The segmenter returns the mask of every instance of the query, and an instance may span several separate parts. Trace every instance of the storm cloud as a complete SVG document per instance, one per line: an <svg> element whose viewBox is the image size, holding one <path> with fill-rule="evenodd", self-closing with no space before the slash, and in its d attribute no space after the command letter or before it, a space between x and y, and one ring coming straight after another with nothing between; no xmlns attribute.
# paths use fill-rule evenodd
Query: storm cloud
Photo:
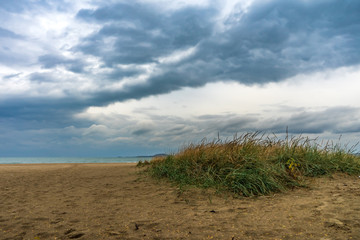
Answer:
<svg viewBox="0 0 360 240"><path fill-rule="evenodd" d="M323 73L323 79L331 78L325 74L332 71L357 72L360 64L360 1L345 0L311 1L262 0L244 1L204 1L197 3L173 1L165 6L161 1L24 1L0 1L0 140L12 139L1 151L16 147L16 136L20 136L22 130L27 141L22 142L26 151L30 151L28 145L33 138L40 142L48 141L66 149L69 143L80 143L85 154L87 143L101 145L96 138L103 140L115 148L117 143L126 145L125 149L140 139L143 149L151 149L150 143L164 147L163 142L177 144L188 138L197 139L219 132L227 137L237 132L262 130L282 134L286 127L294 134L359 134L359 106L355 97L344 98L322 105L304 100L295 101L288 95L273 101L277 96L259 94L262 88L267 89L287 83L302 84L301 76L310 76ZM265 99L251 98L257 108L253 113L246 99L236 105L229 101L223 105L212 102L212 96L202 99L206 94L199 94L199 98L189 97L198 108L191 111L191 103L178 104L180 97L175 94L193 89L200 91L220 83L235 84L242 89L248 89L241 94L258 94ZM112 114L104 112L107 107L121 103L120 113ZM318 94L329 99L331 94L337 94L325 88ZM336 90L344 80L339 76L333 85ZM268 102L280 106L274 111L265 106ZM238 93L223 92L223 96L231 95L235 99L239 98ZM146 101L149 110L138 111ZM152 109L155 103L161 105L161 110ZM307 84L307 89L313 90L312 84ZM155 102L163 97L165 102ZM98 109L96 113L90 113L94 109ZM308 97L318 99L313 95Z"/></svg>
<svg viewBox="0 0 360 240"><path fill-rule="evenodd" d="M76 73L81 73L84 71L85 63L82 61L78 59L66 59L68 58L62 56L56 55L47 54L39 57L39 63L43 65L41 66L46 69L50 69L54 68L58 66L63 66L69 71Z"/></svg>
<svg viewBox="0 0 360 240"><path fill-rule="evenodd" d="M261 84L273 81L280 81L298 74L360 64L359 48L360 38L360 4L353 1L278 1L256 1L245 11L236 6L219 27L216 18L219 12L213 5L198 8L190 7L167 13L162 12L149 5L130 4L124 3L99 8L95 10L81 10L78 14L78 18L88 21L93 21L106 25L99 30L86 38L75 49L83 53L100 57L106 66L111 67L117 64L156 64L157 70L148 76L146 83L121 89L115 93L100 93L111 97L98 98L100 103L120 100L145 97L150 95L166 93L185 87L197 87L213 81L236 81L247 84ZM170 64L159 63L159 59L176 51L184 50L190 47L195 47L194 53L184 60ZM112 38L112 47L104 47L108 38Z"/></svg>

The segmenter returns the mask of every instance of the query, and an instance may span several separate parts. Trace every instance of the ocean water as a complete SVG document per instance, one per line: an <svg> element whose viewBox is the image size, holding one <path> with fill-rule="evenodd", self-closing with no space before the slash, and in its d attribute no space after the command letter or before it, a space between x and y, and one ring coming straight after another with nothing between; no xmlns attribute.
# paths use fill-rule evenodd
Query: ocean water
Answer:
<svg viewBox="0 0 360 240"><path fill-rule="evenodd" d="M0 157L0 164L27 164L50 163L135 163L141 160L149 160L152 158L150 157L113 157L93 158L72 158L68 157L64 158L58 157L50 157L52 158L46 157Z"/></svg>

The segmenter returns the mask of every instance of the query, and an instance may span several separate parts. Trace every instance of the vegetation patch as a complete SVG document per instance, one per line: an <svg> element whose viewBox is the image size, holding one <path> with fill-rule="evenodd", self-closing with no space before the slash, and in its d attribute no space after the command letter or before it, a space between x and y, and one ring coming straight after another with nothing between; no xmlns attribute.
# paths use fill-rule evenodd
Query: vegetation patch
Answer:
<svg viewBox="0 0 360 240"><path fill-rule="evenodd" d="M360 174L360 157L352 153L352 148L347 150L339 146L327 143L323 146L308 138L302 137L279 139L274 135L273 137L256 132L244 134L229 141L216 140L208 142L204 140L198 144L191 144L181 149L177 154L154 158L150 161L139 162L137 166L147 166L146 171L152 176L158 178L166 178L182 186L191 185L205 188L210 187L245 196L263 195L273 192L283 191L294 187L305 186L304 177L314 177L333 174L337 171L351 175Z"/></svg>

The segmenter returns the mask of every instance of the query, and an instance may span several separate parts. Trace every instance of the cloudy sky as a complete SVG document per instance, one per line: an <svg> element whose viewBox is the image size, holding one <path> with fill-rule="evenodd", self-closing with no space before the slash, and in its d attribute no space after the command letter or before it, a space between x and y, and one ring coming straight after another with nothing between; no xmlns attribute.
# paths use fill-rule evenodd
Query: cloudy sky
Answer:
<svg viewBox="0 0 360 240"><path fill-rule="evenodd" d="M300 134L326 141L341 139L343 144L356 144L360 138L360 1L350 0L231 0L207 1L181 0L177 1L157 0L78 0L0 0L0 156L124 156L176 151L181 145L206 138L211 140L219 135L224 138L249 131L264 131L282 136L287 128L291 135Z"/></svg>

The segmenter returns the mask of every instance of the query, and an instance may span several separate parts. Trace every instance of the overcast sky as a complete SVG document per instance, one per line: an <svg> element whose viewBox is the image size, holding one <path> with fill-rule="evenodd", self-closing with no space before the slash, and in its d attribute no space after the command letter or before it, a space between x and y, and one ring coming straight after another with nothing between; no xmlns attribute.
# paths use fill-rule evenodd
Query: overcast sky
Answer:
<svg viewBox="0 0 360 240"><path fill-rule="evenodd" d="M336 142L341 135L342 144L356 144L360 138L360 1L352 0L248 0L208 1L181 0L177 1L157 0L76 0L0 0L0 156L124 156L174 152L184 144L206 138L210 140L219 135L224 138L250 131L264 131L282 136L288 127L289 135L298 134Z"/></svg>

